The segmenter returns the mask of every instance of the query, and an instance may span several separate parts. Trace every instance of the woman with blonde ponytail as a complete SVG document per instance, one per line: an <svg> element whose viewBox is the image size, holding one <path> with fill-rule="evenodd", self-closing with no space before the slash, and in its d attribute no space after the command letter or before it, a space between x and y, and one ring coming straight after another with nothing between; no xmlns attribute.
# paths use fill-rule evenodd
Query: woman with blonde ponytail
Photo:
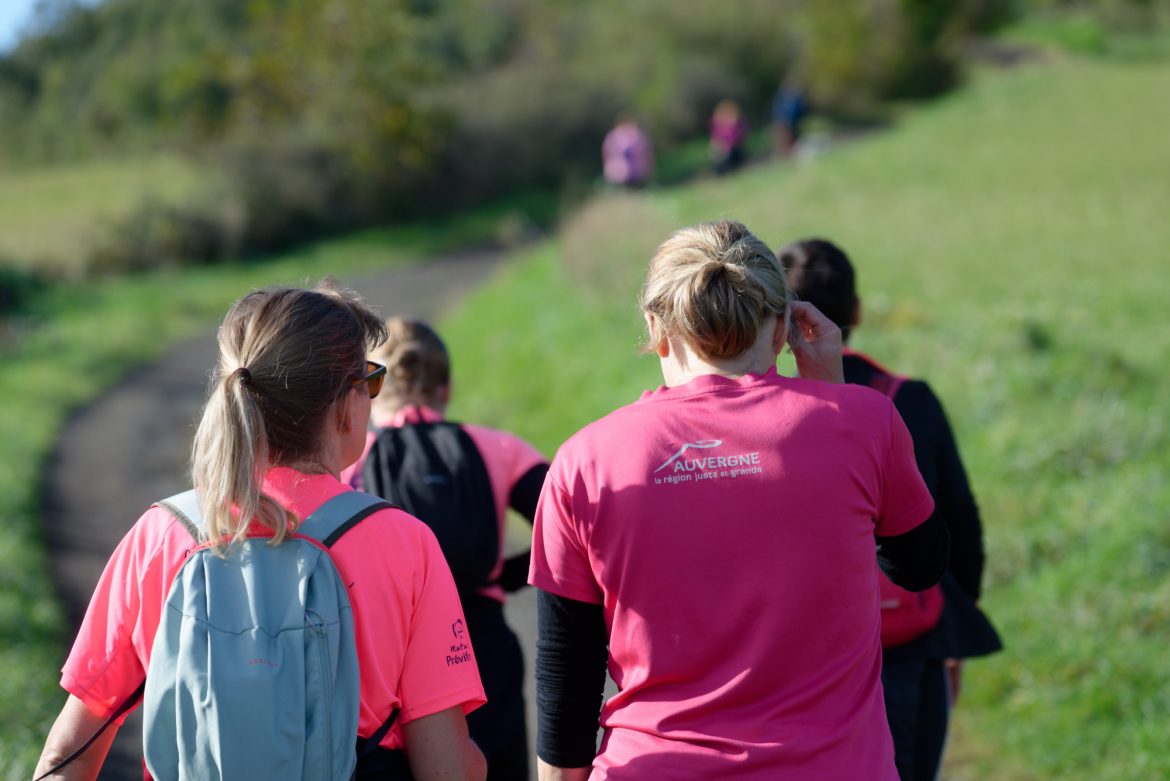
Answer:
<svg viewBox="0 0 1170 781"><path fill-rule="evenodd" d="M352 488L339 481L340 473L362 455L372 399L380 389L385 370L365 357L386 338L384 322L353 293L325 283L314 289L276 288L253 292L231 306L219 330L219 363L193 444L192 475L202 517L201 539L219 555L230 558L238 542L250 536L271 537L271 545L282 545L318 507ZM357 778L401 778L383 774L383 768L407 766L415 779L483 779L486 771L482 755L468 737L465 715L485 701L472 654L456 666L449 663L453 627L462 630L464 619L454 584L432 532L418 520L397 509L381 509L346 530L328 551L349 593L360 674L359 740L373 735L392 711L399 714L391 729L358 765ZM36 776L58 767L117 713L135 705L172 580L198 542L171 510L156 504L134 524L107 564L61 677L69 698L48 736ZM117 726L103 732L76 759L50 774L52 778L96 778Z"/></svg>
<svg viewBox="0 0 1170 781"><path fill-rule="evenodd" d="M665 241L650 262L640 302L649 332L645 349L659 358L665 385L582 429L560 448L551 465L536 512L530 581L538 590L537 676L539 778L550 780L734 779L749 781L820 780L898 781L881 694L878 594L874 546L889 576L908 589L922 590L937 580L946 564L947 538L917 469L907 429L887 398L867 388L842 384L841 337L836 326L810 305L792 300L775 254L741 224L724 220L680 230ZM775 359L787 342L795 357L799 378L779 376ZM619 691L599 708L606 665ZM606 733L597 749L598 718Z"/></svg>

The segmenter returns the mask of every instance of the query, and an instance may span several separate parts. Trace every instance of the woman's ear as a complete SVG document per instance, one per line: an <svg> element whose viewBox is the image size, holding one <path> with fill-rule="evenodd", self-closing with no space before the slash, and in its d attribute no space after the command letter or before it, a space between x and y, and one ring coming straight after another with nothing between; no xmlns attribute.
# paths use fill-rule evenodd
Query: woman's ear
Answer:
<svg viewBox="0 0 1170 781"><path fill-rule="evenodd" d="M643 313L647 328L649 341L656 344L654 350L660 358L667 358L670 354L670 347L669 340L661 334L657 318L652 313L644 311Z"/></svg>
<svg viewBox="0 0 1170 781"><path fill-rule="evenodd" d="M355 393L352 391L345 394L335 402L335 417L337 428L340 433L347 433L353 429L355 414L353 399Z"/></svg>
<svg viewBox="0 0 1170 781"><path fill-rule="evenodd" d="M795 327L789 323L789 314L786 308L785 314L776 316L776 322L772 336L772 350L774 355L778 357L788 339L789 328Z"/></svg>

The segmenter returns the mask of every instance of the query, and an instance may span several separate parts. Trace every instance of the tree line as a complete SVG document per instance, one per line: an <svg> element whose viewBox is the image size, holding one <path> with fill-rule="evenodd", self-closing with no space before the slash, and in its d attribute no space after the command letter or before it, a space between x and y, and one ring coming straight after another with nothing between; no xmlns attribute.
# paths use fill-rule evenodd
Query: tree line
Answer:
<svg viewBox="0 0 1170 781"><path fill-rule="evenodd" d="M146 208L135 217L115 265L149 265L160 257L209 260L277 249L314 235L461 208L520 188L554 186L596 175L600 139L620 112L637 115L662 149L703 131L713 105L733 97L759 122L783 79L799 79L820 113L863 116L890 99L925 97L945 91L959 80L963 41L1004 21L1015 12L1014 0L723 0L719 3L666 0L144 0L42 0L32 32L0 60L0 169L172 148L223 173L229 195L182 207Z"/></svg>

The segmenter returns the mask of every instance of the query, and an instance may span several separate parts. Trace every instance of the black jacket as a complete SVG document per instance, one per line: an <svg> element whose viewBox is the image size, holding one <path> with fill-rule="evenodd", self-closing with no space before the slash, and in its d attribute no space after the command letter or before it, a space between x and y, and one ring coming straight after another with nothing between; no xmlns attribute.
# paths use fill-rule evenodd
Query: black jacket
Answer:
<svg viewBox="0 0 1170 781"><path fill-rule="evenodd" d="M949 567L941 582L944 593L944 610L939 626L922 637L901 646L884 650L886 658L962 658L989 654L1001 649L1002 644L996 630L978 607L985 557L981 520L951 428L941 404L926 382L907 379L898 389L893 400L912 437L918 468L936 504L936 511L947 524L951 539ZM862 354L850 351L843 358L845 382L871 386L877 374L888 375L886 370Z"/></svg>

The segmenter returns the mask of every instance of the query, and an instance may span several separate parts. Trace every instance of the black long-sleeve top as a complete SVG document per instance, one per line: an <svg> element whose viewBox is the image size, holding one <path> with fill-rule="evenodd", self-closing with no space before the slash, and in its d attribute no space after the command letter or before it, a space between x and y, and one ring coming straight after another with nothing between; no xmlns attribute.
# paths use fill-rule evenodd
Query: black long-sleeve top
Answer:
<svg viewBox="0 0 1170 781"><path fill-rule="evenodd" d="M977 656L997 651L1003 646L994 628L976 604L980 596L985 560L983 530L979 511L966 474L952 429L940 401L925 381L907 379L898 389L893 400L914 442L916 463L927 487L935 501L935 516L945 523L950 536L950 551L947 570L941 581L944 594L944 612L938 627L915 641L885 651L885 658L925 657L934 658ZM889 374L861 353L847 352L843 361L845 382L870 386L874 384L875 374Z"/></svg>
<svg viewBox="0 0 1170 781"><path fill-rule="evenodd" d="M914 442L916 463L936 506L935 513L944 520L950 535L951 547L948 570L972 601L979 599L985 558L982 527L978 509L962 463L951 427L940 402L927 383L919 380L907 380L902 384L893 400ZM874 373L882 370L859 355L850 352L843 359L845 382L870 386Z"/></svg>

